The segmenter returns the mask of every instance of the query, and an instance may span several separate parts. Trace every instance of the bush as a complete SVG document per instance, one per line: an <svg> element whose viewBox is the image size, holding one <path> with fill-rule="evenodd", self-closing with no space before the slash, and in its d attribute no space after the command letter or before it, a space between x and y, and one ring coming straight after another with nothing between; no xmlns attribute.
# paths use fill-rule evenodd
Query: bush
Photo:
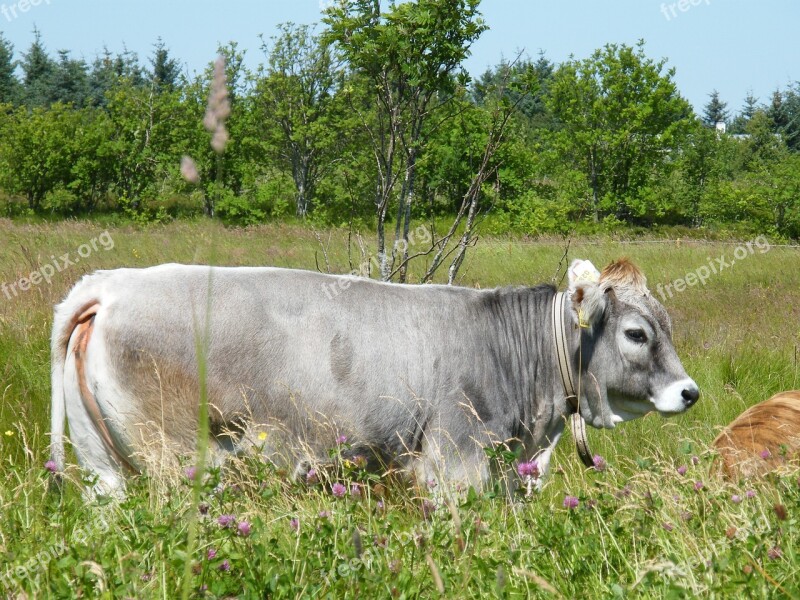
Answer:
<svg viewBox="0 0 800 600"><path fill-rule="evenodd" d="M174 193L164 198L160 203L163 207L168 215L173 218L181 218L186 217L190 218L202 215L203 211L203 199L201 191L196 190L188 194Z"/></svg>
<svg viewBox="0 0 800 600"><path fill-rule="evenodd" d="M164 206L150 206L149 203L142 199L131 199L126 196L122 196L118 199L118 203L126 217L132 221L139 224L164 223L169 222L171 219Z"/></svg>
<svg viewBox="0 0 800 600"><path fill-rule="evenodd" d="M216 215L227 222L242 225L252 225L264 222L266 218L265 212L255 206L244 196L237 195L230 190L225 189L221 191L220 196L216 203L215 210Z"/></svg>
<svg viewBox="0 0 800 600"><path fill-rule="evenodd" d="M505 202L505 210L509 214L508 221L512 229L531 235L536 235L544 233L566 233L574 226L569 214L570 210L567 204L556 199L551 200L540 197L534 192L528 191L520 197Z"/></svg>
<svg viewBox="0 0 800 600"><path fill-rule="evenodd" d="M274 173L269 177L257 183L253 194L255 206L273 218L281 218L293 216L295 212L295 187L289 176L282 173Z"/></svg>
<svg viewBox="0 0 800 600"><path fill-rule="evenodd" d="M0 216L9 218L20 217L32 217L35 213L22 198L6 195L0 192Z"/></svg>
<svg viewBox="0 0 800 600"><path fill-rule="evenodd" d="M81 202L79 197L71 191L60 186L46 192L42 206L44 210L64 215L71 215L80 211L81 207Z"/></svg>

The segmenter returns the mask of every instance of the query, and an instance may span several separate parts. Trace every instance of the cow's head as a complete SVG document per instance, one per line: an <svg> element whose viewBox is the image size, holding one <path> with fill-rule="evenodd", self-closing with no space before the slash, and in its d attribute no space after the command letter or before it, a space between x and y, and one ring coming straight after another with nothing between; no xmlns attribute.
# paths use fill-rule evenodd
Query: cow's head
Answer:
<svg viewBox="0 0 800 600"><path fill-rule="evenodd" d="M569 290L571 298L571 316L580 326L572 341L577 345L580 337L580 379L581 413L585 420L596 427L613 427L616 423L633 419L654 411L666 416L683 412L694 404L699 396L698 386L686 373L673 347L671 322L664 308L650 293L646 286L646 278L636 266L626 259L609 264L600 274L589 261L574 260L569 270Z"/></svg>

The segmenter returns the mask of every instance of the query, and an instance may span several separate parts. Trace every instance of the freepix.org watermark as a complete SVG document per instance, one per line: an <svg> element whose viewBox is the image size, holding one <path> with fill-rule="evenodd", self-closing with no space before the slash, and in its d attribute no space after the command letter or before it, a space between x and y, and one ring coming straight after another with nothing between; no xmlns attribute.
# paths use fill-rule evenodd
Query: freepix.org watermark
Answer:
<svg viewBox="0 0 800 600"><path fill-rule="evenodd" d="M763 254L769 251L771 247L765 236L761 235L752 240L737 246L730 257L724 255L716 258L707 257L708 262L687 273L681 278L676 279L664 286L657 284L655 289L663 301L673 297L673 293L680 293L691 287L698 285L704 285L711 277L731 268L737 263L757 253Z"/></svg>
<svg viewBox="0 0 800 600"><path fill-rule="evenodd" d="M16 2L0 4L0 12L5 18L7 22L11 22L27 12L32 8L45 4L50 5L51 0L19 0Z"/></svg>
<svg viewBox="0 0 800 600"><path fill-rule="evenodd" d="M81 245L72 253L68 252L58 257L50 255L51 262L45 263L27 276L10 283L6 282L0 284L0 290L7 300L17 297L19 293L27 291L43 282L50 283L53 276L77 264L83 259L87 258L100 249L107 251L114 248L114 241L107 229L96 237Z"/></svg>
<svg viewBox="0 0 800 600"><path fill-rule="evenodd" d="M395 247L396 252L403 253L409 249L409 247L419 244L429 244L433 241L432 233L423 225L421 225L409 232L408 241L402 240L398 240ZM333 282L324 284L323 289L328 299L333 299L350 287L354 280L345 278L340 278ZM379 258L374 256L364 261L355 269L348 274L354 277L369 277L371 267L380 271L380 262Z"/></svg>
<svg viewBox="0 0 800 600"><path fill-rule="evenodd" d="M688 11L693 7L703 4L707 5L711 5L711 0L677 0L679 1L669 3L665 2L660 5L660 10L668 22L678 17L680 13L684 13Z"/></svg>
<svg viewBox="0 0 800 600"><path fill-rule="evenodd" d="M67 544L64 540L60 540L56 544L42 549L23 563L15 565L10 563L0 566L0 590L7 592L13 589L20 588L21 583L36 576L47 569L52 562L61 558L70 548L72 544ZM91 520L78 526L73 532L72 539L75 544L88 545L100 535L106 534L110 530L110 526L104 515L98 515ZM20 598L28 596L16 595L12 597Z"/></svg>

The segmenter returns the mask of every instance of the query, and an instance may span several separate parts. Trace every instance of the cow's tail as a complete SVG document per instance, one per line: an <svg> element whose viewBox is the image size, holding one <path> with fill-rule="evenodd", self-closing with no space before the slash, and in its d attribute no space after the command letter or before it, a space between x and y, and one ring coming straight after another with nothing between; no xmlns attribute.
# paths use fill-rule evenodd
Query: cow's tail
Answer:
<svg viewBox="0 0 800 600"><path fill-rule="evenodd" d="M63 472L65 461L65 439L66 401L64 384L65 366L70 339L77 328L91 319L96 315L100 305L98 285L94 285L97 275L86 277L76 285L64 301L55 308L51 344L51 428L50 455L58 472Z"/></svg>

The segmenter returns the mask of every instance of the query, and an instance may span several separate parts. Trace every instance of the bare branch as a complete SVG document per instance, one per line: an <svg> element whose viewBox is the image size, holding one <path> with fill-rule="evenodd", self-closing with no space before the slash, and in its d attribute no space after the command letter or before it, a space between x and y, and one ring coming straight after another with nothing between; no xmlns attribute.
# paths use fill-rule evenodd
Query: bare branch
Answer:
<svg viewBox="0 0 800 600"><path fill-rule="evenodd" d="M318 272L331 273L331 268L329 259L327 251L327 247L322 241L318 231L314 228L312 228L313 233L317 241L320 246L323 256L326 270L322 271L319 266L317 253L315 250L315 264ZM330 240L332 233L329 233L328 245L330 245Z"/></svg>

